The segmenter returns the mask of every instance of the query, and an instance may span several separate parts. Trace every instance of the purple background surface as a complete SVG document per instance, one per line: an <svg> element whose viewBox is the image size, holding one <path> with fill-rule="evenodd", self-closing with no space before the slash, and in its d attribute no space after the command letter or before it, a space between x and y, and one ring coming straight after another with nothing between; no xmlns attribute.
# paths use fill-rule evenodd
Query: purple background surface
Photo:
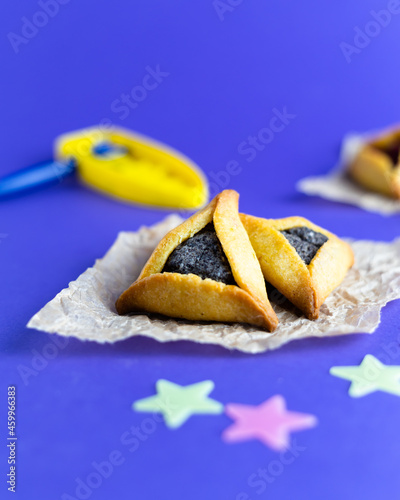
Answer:
<svg viewBox="0 0 400 500"><path fill-rule="evenodd" d="M157 222L166 214L156 210L134 208L108 200L70 180L48 189L1 203L0 233L1 381L0 423L2 427L0 498L7 498L6 481L6 391L9 384L17 385L18 474L17 497L26 500L61 499L64 493L76 497L77 478L84 480L94 471L92 463L107 460L112 450L120 450L124 461L88 497L92 499L203 499L288 498L332 500L394 498L400 488L398 419L400 399L378 392L357 400L347 396L348 383L327 373L332 365L358 364L368 352L390 364L400 364L398 300L384 307L381 325L375 334L293 342L277 351L254 356L187 342L162 344L141 337L105 346L73 340L42 366L37 353L50 352L54 337L24 328L31 315L108 250L118 232ZM2 151L1 174L50 158L55 135L98 123L105 118L177 147L199 164L210 175L225 171L228 161L238 161L242 170L219 185L239 190L241 211L268 217L302 215L342 236L390 241L399 234L399 216L386 218L351 207L296 194L294 183L305 175L325 173L336 161L342 136L350 130L366 131L399 121L399 50L400 14L395 15L347 61L339 44L354 43L355 27L363 29L374 18L370 11L388 9L388 1L291 2L236 0L220 20L212 0L191 2L154 0L107 2L65 0L54 17L14 50L10 41L10 31L20 35L26 19L42 22L40 2L25 1L4 3L0 18ZM290 409L317 415L319 427L293 435L302 451L292 464L276 466L279 455L256 441L227 445L219 437L230 421L226 416L194 416L181 429L170 431L160 422L132 452L120 439L132 426L149 426L148 415L132 412L131 402L154 393L154 383L161 377L184 385L211 378L217 385L211 396L222 402L257 404L277 393L284 395ZM284 110L295 116L253 160L237 148L269 124L275 109ZM156 68L169 75L127 114L115 101L141 83L149 67ZM269 468L280 473L269 483L255 482L258 469ZM32 375L21 377L21 366L36 370Z"/></svg>

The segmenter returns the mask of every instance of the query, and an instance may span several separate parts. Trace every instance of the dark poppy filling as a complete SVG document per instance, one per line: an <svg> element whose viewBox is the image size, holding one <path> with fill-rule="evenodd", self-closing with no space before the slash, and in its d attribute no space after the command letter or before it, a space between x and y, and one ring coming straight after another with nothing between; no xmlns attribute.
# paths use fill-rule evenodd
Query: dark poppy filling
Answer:
<svg viewBox="0 0 400 500"><path fill-rule="evenodd" d="M390 158L393 167L397 166L399 164L400 146L400 138L395 138L392 142L387 145L383 146L384 147L380 146L374 145L374 148L382 152Z"/></svg>
<svg viewBox="0 0 400 500"><path fill-rule="evenodd" d="M236 285L231 269L230 265L225 255L212 223L210 223L204 228L192 237L178 245L170 255L163 269L163 272L177 273L182 274L194 274L199 276L203 279L207 278L227 284L232 285Z"/></svg>
<svg viewBox="0 0 400 500"><path fill-rule="evenodd" d="M281 232L295 249L306 265L310 264L319 249L329 239L326 236L307 227L296 227L281 231Z"/></svg>

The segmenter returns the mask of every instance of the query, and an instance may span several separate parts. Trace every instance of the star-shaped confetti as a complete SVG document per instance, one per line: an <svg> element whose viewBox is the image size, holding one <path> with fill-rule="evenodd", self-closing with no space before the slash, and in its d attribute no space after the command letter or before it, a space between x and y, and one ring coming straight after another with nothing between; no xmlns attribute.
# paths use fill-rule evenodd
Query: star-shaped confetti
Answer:
<svg viewBox="0 0 400 500"><path fill-rule="evenodd" d="M382 364L379 360L372 355L367 354L359 366L335 366L330 369L330 374L351 381L351 383L348 394L352 397L361 397L379 390L400 396L400 366L390 366Z"/></svg>
<svg viewBox="0 0 400 500"><path fill-rule="evenodd" d="M178 428L191 416L195 414L221 414L223 411L223 405L219 402L208 397L208 396L214 388L214 383L210 380L208 380L186 386L182 386L163 379L159 379L156 384L157 394L137 401L133 405L134 410L142 412L153 412L162 413L164 417L166 425L171 428Z"/></svg>
<svg viewBox="0 0 400 500"><path fill-rule="evenodd" d="M226 414L236 422L225 430L222 436L224 440L231 442L257 439L267 446L275 450L280 451L287 449L290 445L290 432L306 429L315 426L317 422L316 417L309 414L287 411L285 399L280 395L275 395L258 406L253 406L238 404L228 404L225 409Z"/></svg>

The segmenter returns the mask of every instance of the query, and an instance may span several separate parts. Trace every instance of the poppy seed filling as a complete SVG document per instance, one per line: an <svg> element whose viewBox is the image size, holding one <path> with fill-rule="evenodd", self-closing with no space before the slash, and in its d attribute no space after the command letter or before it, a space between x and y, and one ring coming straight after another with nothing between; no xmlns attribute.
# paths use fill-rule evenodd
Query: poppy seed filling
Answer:
<svg viewBox="0 0 400 500"><path fill-rule="evenodd" d="M375 148L376 149L382 152L391 159L392 167L396 167L399 164L400 160L400 138L395 138L392 142L382 147L383 146L374 146Z"/></svg>
<svg viewBox="0 0 400 500"><path fill-rule="evenodd" d="M307 227L296 227L281 231L281 232L295 249L306 265L309 265L315 256L317 252L328 239L326 236Z"/></svg>
<svg viewBox="0 0 400 500"><path fill-rule="evenodd" d="M168 258L162 272L167 272L183 274L194 274L199 276L203 279L207 278L230 285L236 285L231 269L230 265L225 255L212 223L211 223L193 236L177 246Z"/></svg>

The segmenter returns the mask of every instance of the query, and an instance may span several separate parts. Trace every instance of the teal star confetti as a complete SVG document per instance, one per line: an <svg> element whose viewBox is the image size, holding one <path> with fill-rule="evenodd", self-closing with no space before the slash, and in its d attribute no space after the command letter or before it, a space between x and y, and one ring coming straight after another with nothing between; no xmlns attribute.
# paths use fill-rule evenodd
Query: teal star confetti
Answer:
<svg viewBox="0 0 400 500"><path fill-rule="evenodd" d="M372 355L366 355L359 366L335 366L330 369L330 374L351 381L351 383L348 394L352 397L361 397L379 390L400 396L400 366L391 366L385 365Z"/></svg>
<svg viewBox="0 0 400 500"><path fill-rule="evenodd" d="M210 380L204 381L186 386L182 386L163 379L159 379L156 384L157 394L137 401L133 403L133 409L140 412L154 412L163 414L166 425L171 428L177 428L187 421L189 417L195 414L221 414L223 411L223 405L219 402L208 397L214 388L214 383Z"/></svg>

